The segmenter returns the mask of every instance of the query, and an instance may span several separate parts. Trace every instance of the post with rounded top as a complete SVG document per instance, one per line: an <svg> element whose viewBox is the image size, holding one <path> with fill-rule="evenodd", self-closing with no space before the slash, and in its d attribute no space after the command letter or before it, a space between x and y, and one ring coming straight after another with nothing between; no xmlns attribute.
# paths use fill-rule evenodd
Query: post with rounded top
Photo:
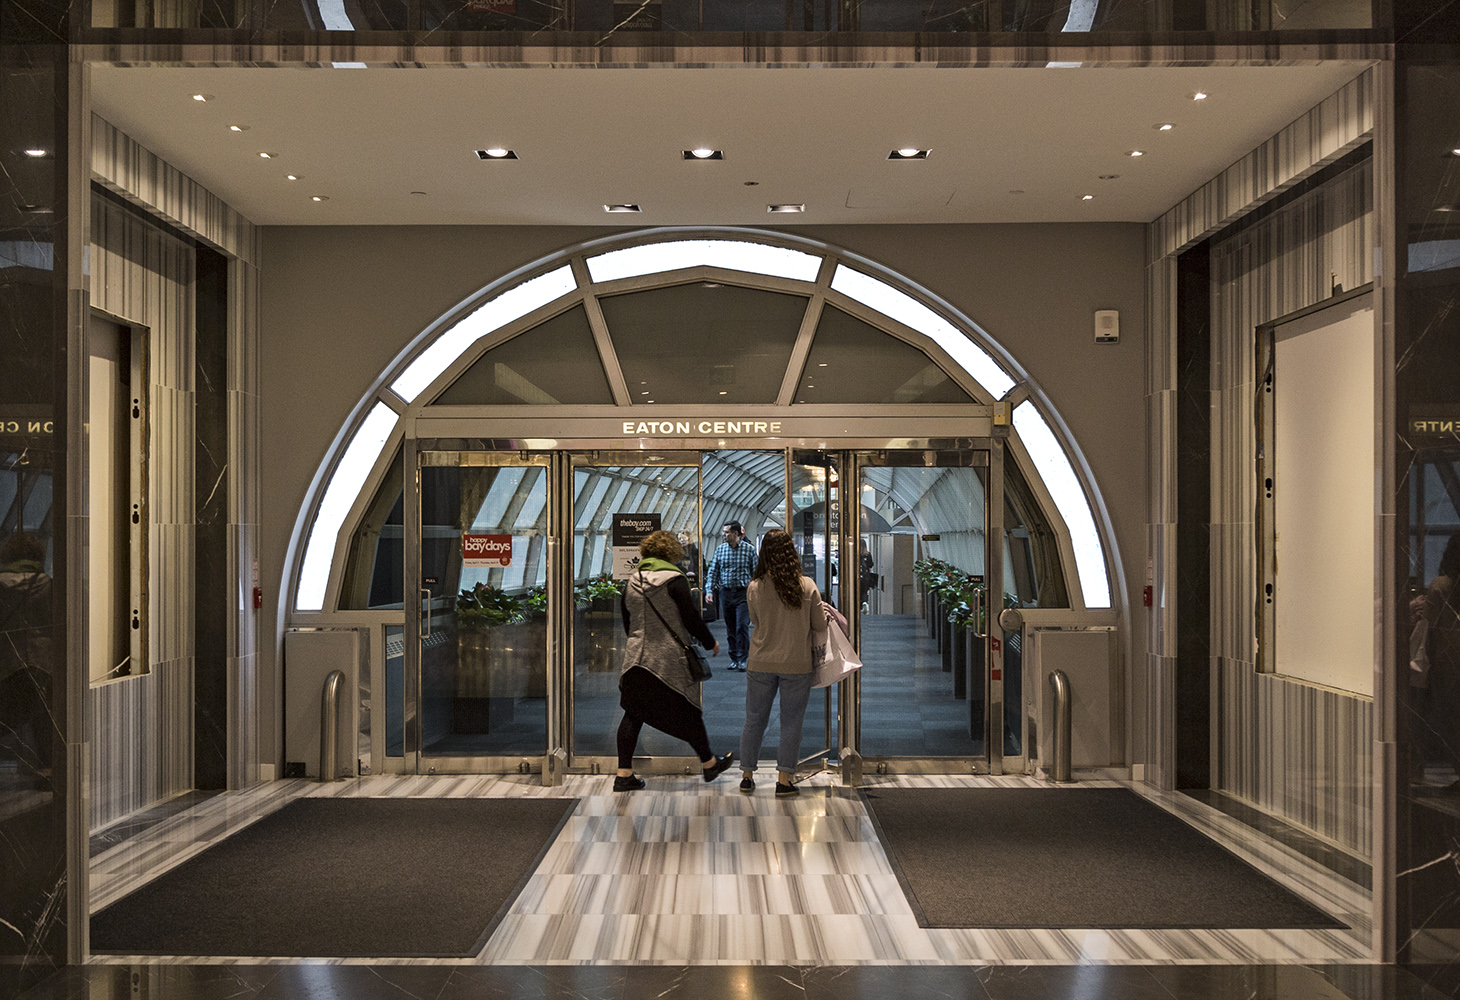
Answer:
<svg viewBox="0 0 1460 1000"><path fill-rule="evenodd" d="M346 677L341 670L333 670L328 674L323 685L321 707L320 782L338 781L337 746L338 716L340 693Z"/></svg>
<svg viewBox="0 0 1460 1000"><path fill-rule="evenodd" d="M1054 692L1054 733L1052 753L1053 763L1048 773L1054 782L1062 783L1071 782L1071 751L1072 729L1069 679L1062 670L1054 670L1049 677L1050 684Z"/></svg>

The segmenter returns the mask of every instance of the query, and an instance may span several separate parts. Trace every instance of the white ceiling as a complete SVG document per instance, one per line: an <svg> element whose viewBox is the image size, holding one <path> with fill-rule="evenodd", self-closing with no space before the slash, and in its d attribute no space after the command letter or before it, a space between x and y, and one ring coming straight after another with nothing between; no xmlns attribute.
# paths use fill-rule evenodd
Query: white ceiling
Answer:
<svg viewBox="0 0 1460 1000"><path fill-rule="evenodd" d="M712 225L1150 221L1364 70L1357 62L1306 66L1070 69L944 68L185 68L93 66L95 111L262 225L540 224L545 225ZM681 151L702 144L725 150L725 160L685 162ZM516 161L479 161L472 150L496 144L516 150ZM926 161L887 161L888 151L905 145L932 149ZM767 203L805 203L804 216L768 215ZM639 215L607 215L604 203L641 204ZM1178 126L1163 134L1152 127L1161 121Z"/></svg>

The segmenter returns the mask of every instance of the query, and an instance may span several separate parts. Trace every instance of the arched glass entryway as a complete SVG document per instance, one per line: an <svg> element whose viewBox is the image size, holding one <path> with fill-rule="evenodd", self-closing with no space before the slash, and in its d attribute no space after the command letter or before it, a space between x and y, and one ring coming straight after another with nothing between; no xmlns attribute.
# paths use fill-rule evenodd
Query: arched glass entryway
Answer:
<svg viewBox="0 0 1460 1000"><path fill-rule="evenodd" d="M382 377L322 469L293 581L291 625L313 625L353 611L405 612L395 644L409 651L447 597L427 591L424 613L407 582L430 577L431 535L512 535L510 565L487 569L478 582L527 600L535 587L567 596L609 567L610 532L594 511L645 510L666 499L662 523L702 541L705 524L735 518L785 526L799 516L825 534L821 574L863 559L940 564L981 582L996 549L1005 604L1089 612L1112 607L1106 547L1074 462L1051 428L1060 426L1013 360L970 321L867 262L778 235L724 230L712 233L654 232L582 247L496 283L425 331ZM554 711L552 673L545 665L543 681L526 684L549 705L542 728L546 748L588 742L573 726L586 707L563 694ZM885 605L909 614L922 587L903 571ZM431 527L431 489L450 496L448 522ZM831 538L841 498L861 516ZM564 609L557 641L564 649L589 641L573 635ZM883 598L861 593L853 612L882 613ZM818 481L842 484L801 510L798 497L814 495ZM555 584L547 555L551 538L561 545ZM1007 544L990 548L981 542L1008 525ZM1025 717L1014 703L1006 729L1019 732ZM544 755L510 748L493 759Z"/></svg>

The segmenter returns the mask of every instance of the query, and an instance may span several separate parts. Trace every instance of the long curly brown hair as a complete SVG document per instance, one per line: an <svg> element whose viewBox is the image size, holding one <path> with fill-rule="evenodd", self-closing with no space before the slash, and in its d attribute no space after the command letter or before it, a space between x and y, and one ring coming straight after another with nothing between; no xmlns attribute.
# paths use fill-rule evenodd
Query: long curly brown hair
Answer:
<svg viewBox="0 0 1460 1000"><path fill-rule="evenodd" d="M791 536L784 530L772 529L763 537L753 578L758 581L768 576L782 602L792 608L800 608L802 603L801 565Z"/></svg>

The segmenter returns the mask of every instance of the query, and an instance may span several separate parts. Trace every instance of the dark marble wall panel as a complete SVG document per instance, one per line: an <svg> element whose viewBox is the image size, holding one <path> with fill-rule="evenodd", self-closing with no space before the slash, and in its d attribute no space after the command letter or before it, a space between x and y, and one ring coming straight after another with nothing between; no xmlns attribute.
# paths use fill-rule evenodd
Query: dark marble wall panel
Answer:
<svg viewBox="0 0 1460 1000"><path fill-rule="evenodd" d="M53 43L66 24L62 12L8 2L0 10L0 146L6 161L0 176L0 359L0 531L0 998L12 997L64 963L67 951L67 814L70 742L81 738L68 727L66 638L68 509L66 503L66 371L68 315L67 111L70 91L65 48Z"/></svg>
<svg viewBox="0 0 1460 1000"><path fill-rule="evenodd" d="M229 627L228 619L230 587L229 532L230 485L228 384L227 380L229 264L225 256L202 245L196 249L195 323L195 462L196 530L194 550L195 628L194 778L197 789L221 790L228 787Z"/></svg>
<svg viewBox="0 0 1460 1000"><path fill-rule="evenodd" d="M1460 46L1398 46L1394 90L1396 267L1393 272L1396 433L1395 537L1396 629L1396 737L1398 756L1397 902L1401 920L1397 938L1401 956L1437 982L1460 982L1460 766L1460 585L1460 430L1460 355L1460 152ZM1422 679L1408 667L1410 627L1418 616L1428 621L1428 674ZM1414 424L1427 417L1456 418L1456 424ZM1439 19L1424 31L1429 38L1447 26Z"/></svg>

